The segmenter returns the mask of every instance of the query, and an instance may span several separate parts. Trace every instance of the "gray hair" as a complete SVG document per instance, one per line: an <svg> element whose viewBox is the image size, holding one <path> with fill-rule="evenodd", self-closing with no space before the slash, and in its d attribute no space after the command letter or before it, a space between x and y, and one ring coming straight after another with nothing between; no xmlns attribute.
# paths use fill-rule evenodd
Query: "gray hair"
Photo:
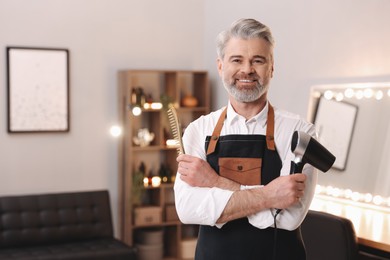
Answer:
<svg viewBox="0 0 390 260"><path fill-rule="evenodd" d="M217 47L217 53L219 58L224 58L226 45L231 38L250 39L257 38L261 38L265 40L273 47L274 45L274 40L271 32L269 28L265 25L254 19L239 19L232 24L229 29L221 32L217 37L216 43Z"/></svg>

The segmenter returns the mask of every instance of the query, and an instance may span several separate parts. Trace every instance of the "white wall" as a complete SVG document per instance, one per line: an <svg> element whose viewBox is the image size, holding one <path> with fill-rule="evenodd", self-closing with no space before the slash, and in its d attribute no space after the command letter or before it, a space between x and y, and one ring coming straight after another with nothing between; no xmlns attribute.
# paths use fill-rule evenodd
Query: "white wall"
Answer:
<svg viewBox="0 0 390 260"><path fill-rule="evenodd" d="M194 0L141 0L137 1L119 0L0 0L0 58L0 194L20 194L59 191L88 190L100 188L109 188L113 205L114 220L117 212L117 142L108 135L108 128L117 121L117 81L116 74L118 70L131 68L170 69L209 69L213 90L214 109L226 104L226 95L219 82L215 67L215 49L214 40L217 33L228 26L233 20L243 17L252 17L260 20L270 26L274 33L277 43L275 51L275 75L272 85L270 99L276 106L287 109L305 116L310 86L314 84L379 80L390 81L390 36L388 32L390 0L349 0L339 1L301 0L291 1L243 0L239 1L225 0L202 1ZM6 80L5 47L12 45L39 47L61 47L70 49L71 87L71 132L64 134L7 134L6 129Z"/></svg>
<svg viewBox="0 0 390 260"><path fill-rule="evenodd" d="M109 136L109 127L117 122L117 71L123 69L139 68L156 69L203 69L203 3L196 0L179 1L175 0L156 1L148 0L137 1L119 0L36 0L32 1L20 0L0 0L0 195L9 194L25 194L46 192L109 189L112 202L113 216L116 221L118 208L117 175L117 141ZM70 87L71 129L69 133L43 134L8 134L6 122L6 46L48 47L67 48L70 52Z"/></svg>

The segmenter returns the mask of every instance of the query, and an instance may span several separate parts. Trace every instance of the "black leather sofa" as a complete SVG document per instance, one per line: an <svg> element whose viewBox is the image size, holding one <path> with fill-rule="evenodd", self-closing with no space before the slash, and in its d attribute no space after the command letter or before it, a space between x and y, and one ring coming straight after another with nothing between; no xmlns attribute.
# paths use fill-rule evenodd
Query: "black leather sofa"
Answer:
<svg viewBox="0 0 390 260"><path fill-rule="evenodd" d="M86 259L101 260L105 259L116 260L129 260L136 259L135 249L114 238L108 190L99 190L99 191L77 192L0 197L0 259L15 260L65 260Z"/></svg>

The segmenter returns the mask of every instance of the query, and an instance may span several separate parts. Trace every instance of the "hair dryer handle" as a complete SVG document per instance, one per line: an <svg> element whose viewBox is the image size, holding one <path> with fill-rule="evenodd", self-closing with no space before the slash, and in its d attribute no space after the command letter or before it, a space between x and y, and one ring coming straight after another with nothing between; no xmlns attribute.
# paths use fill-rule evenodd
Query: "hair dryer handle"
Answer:
<svg viewBox="0 0 390 260"><path fill-rule="evenodd" d="M293 161L291 161L290 172L290 174L299 173L301 173L303 169L304 163L302 161L297 163Z"/></svg>
<svg viewBox="0 0 390 260"><path fill-rule="evenodd" d="M295 163L294 161L291 161L290 174L299 173L301 173L303 169L304 163L302 162ZM278 215L282 210L283 209L276 209L276 215Z"/></svg>

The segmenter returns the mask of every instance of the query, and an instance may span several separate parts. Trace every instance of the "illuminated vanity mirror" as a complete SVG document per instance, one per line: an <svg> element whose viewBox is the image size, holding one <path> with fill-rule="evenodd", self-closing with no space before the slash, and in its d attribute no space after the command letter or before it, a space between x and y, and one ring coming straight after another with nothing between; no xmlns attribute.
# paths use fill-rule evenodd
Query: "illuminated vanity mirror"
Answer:
<svg viewBox="0 0 390 260"><path fill-rule="evenodd" d="M319 173L317 193L325 194L336 197L341 197L363 202L372 203L383 206L390 207L390 83L371 83L357 84L348 84L319 85L312 87L310 96L308 120L315 123L320 142L332 152L337 158L333 168L326 173Z"/></svg>

